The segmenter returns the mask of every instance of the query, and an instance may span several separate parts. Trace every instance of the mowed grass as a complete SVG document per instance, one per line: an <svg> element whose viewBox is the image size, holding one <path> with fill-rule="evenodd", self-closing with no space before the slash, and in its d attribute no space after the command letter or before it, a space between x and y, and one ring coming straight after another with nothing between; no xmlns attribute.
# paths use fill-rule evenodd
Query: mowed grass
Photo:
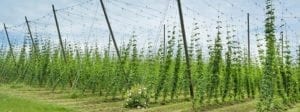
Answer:
<svg viewBox="0 0 300 112"><path fill-rule="evenodd" d="M295 108L293 108L287 111L288 112L300 112L300 104L299 102L296 106L295 104Z"/></svg>
<svg viewBox="0 0 300 112"><path fill-rule="evenodd" d="M0 112L75 112L71 110L63 107L57 106L52 104L48 104L41 102L39 102L33 99L32 100L28 99L18 98L20 97L11 96L0 93Z"/></svg>
<svg viewBox="0 0 300 112"><path fill-rule="evenodd" d="M194 112L192 109L192 103L188 101L184 101L174 102L163 105L156 104L150 105L150 108L144 109L127 109L123 107L124 101L120 100L115 101L111 101L102 97L97 96L88 94L74 98L70 97L72 94L65 92L52 92L44 88L35 88L29 87L22 85L13 86L9 85L3 86L0 85L0 112ZM243 102L236 102L228 103L217 105L208 105L198 109L197 112L255 112L257 101L255 100L251 100ZM293 108L291 108L286 112L300 112L300 103Z"/></svg>

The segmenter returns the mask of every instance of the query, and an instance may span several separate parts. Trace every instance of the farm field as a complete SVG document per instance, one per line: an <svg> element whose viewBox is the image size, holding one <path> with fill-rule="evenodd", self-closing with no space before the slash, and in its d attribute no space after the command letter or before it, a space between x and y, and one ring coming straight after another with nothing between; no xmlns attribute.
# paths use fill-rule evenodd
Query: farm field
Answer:
<svg viewBox="0 0 300 112"><path fill-rule="evenodd" d="M57 105L42 103L41 101L37 100L34 98L30 98L18 96L13 95L6 93L0 93L0 110L3 112L74 112L70 109L67 109L61 106L57 106Z"/></svg>
<svg viewBox="0 0 300 112"><path fill-rule="evenodd" d="M8 0L1 0L0 5L0 22L3 22L3 30L0 30L0 112L154 112L300 112L300 28L299 1L269 0L223 0L219 1L197 0L65 0L36 1L32 0L20 2ZM19 21L20 15L25 20Z"/></svg>
<svg viewBox="0 0 300 112"><path fill-rule="evenodd" d="M192 103L188 101L175 102L164 105L153 105L146 109L127 109L123 107L123 102L120 100L113 101L93 95L83 95L76 97L72 97L72 95L66 91L62 91L52 92L48 89L42 88L36 88L30 87L23 85L2 85L0 88L1 89L0 96L1 97L0 110L7 112L42 112L188 112L192 111ZM206 112L255 112L255 106L257 101L253 100L231 103L226 104L217 106L211 105L200 110ZM300 108L300 104L297 104L286 112L298 112Z"/></svg>

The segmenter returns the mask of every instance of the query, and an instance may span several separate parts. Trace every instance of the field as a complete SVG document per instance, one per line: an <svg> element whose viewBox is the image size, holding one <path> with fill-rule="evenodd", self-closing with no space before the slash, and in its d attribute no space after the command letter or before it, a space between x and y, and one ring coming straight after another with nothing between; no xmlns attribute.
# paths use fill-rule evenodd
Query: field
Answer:
<svg viewBox="0 0 300 112"><path fill-rule="evenodd" d="M1 85L0 88L1 89L0 94L1 100L0 106L0 110L4 112L122 112L183 112L188 112L192 111L192 103L188 101L178 102L174 102L164 105L158 105L154 104L150 107L146 109L127 109L123 107L123 101L119 100L112 101L106 98L103 98L92 95L87 94L74 97L69 92L64 90L60 90L56 92L51 92L51 90L43 88L36 88L30 87L23 85ZM256 108L255 109L256 101L254 100L247 100L249 101L230 103L218 106L214 105L208 106L201 109L204 112L255 112ZM300 109L300 104L297 105L286 111L288 112L298 112Z"/></svg>
<svg viewBox="0 0 300 112"><path fill-rule="evenodd" d="M194 13L192 1L172 0L158 2L146 1L99 0L88 0L63 8L57 8L52 4L52 11L45 16L31 21L25 15L25 23L13 26L4 25L4 30L0 32L8 42L1 41L0 54L0 111L9 112L127 112L239 112L300 112L300 46L297 42L298 36L295 30L299 29L295 22L287 19L286 15L290 15L294 19L298 18L285 7L285 3L292 3L279 0L266 0L260 4L251 0L252 6L239 7L229 0L217 1L228 3L224 7L232 6L234 10L221 10L205 0L195 2L215 10L203 10L208 12L212 11L217 12L215 20L196 18L203 13ZM240 17L233 17L236 11L245 15ZM161 12L163 7L166 3L165 12ZM115 17L122 14L129 17ZM135 19L133 23L129 23L130 19ZM159 14L162 20L157 21ZM132 24L138 24L143 25L138 27ZM116 21L125 26L117 25ZM96 27L99 23L103 27ZM247 14L243 8L247 8ZM208 17L214 14L204 15ZM227 16L229 12L230 20ZM156 22L160 25L155 26Z"/></svg>
<svg viewBox="0 0 300 112"><path fill-rule="evenodd" d="M0 108L1 112L74 112L69 109L65 108L64 107L51 104L44 103L35 99L32 99L25 97L26 98L22 97L13 95L5 93L0 93Z"/></svg>
<svg viewBox="0 0 300 112"><path fill-rule="evenodd" d="M72 109L72 112L115 112L121 111L136 112L134 111L141 112L161 112L165 111L180 112L187 112L191 111L191 106L192 106L191 102L186 101L186 102L171 103L163 106L154 105L148 109L134 109L130 110L130 109L123 108L123 101L113 101L105 100L105 98L100 98L95 96L87 95L83 95L79 97L75 98L71 97L70 93L65 92L56 92L54 93L48 90L44 89L25 87L13 87L6 85L8 86L1 86L1 99L0 110L15 112L19 112L24 110L26 111L35 112L71 112L70 110ZM216 108L208 107L206 111L213 112L241 111L250 112L255 110L255 105L254 101L247 101L236 105L228 104L224 106L220 106ZM54 104L60 106L53 106L48 104ZM39 102L43 102L42 104ZM11 96L4 96L9 95Z"/></svg>

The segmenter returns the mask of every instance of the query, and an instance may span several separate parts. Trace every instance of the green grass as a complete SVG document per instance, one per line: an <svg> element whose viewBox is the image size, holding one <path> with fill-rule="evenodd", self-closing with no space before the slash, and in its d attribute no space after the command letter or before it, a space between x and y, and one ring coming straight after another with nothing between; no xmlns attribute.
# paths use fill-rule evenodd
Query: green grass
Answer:
<svg viewBox="0 0 300 112"><path fill-rule="evenodd" d="M192 112L192 103L188 101L182 100L177 101L179 102L171 102L164 105L156 104L151 104L150 108L144 109L128 109L123 107L124 102L121 100L110 100L103 97L96 96L91 94L82 94L75 92L77 97L71 97L73 94L73 92L55 92L53 93L46 89L40 88L35 88L24 86L16 85L12 86L10 85L2 86L0 84L0 112L74 112L75 109L78 112ZM256 108L257 100L248 100L244 102L234 102L222 104L214 105L215 104L205 106L198 109L197 112L201 110L205 112L255 112ZM300 112L300 103L293 108L289 108L288 112Z"/></svg>
<svg viewBox="0 0 300 112"><path fill-rule="evenodd" d="M237 104L231 105L216 109L210 110L210 112L255 112L256 106L255 108L256 104L256 101L248 101L250 102L245 102Z"/></svg>
<svg viewBox="0 0 300 112"><path fill-rule="evenodd" d="M295 104L295 107L287 111L288 112L300 112L300 104L299 102L296 106Z"/></svg>
<svg viewBox="0 0 300 112"><path fill-rule="evenodd" d="M74 112L69 109L67 109L63 107L61 107L54 105L44 103L35 101L33 100L25 99L12 96L6 95L0 93L0 108L1 112Z"/></svg>

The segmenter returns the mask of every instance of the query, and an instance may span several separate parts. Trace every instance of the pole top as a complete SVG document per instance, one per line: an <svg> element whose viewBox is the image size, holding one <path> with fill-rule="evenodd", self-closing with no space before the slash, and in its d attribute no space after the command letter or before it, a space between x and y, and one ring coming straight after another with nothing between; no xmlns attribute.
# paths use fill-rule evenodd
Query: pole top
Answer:
<svg viewBox="0 0 300 112"><path fill-rule="evenodd" d="M52 6L53 11L55 11L55 7L53 3Z"/></svg>
<svg viewBox="0 0 300 112"><path fill-rule="evenodd" d="M6 29L7 28L5 23L3 23L4 28Z"/></svg>
<svg viewBox="0 0 300 112"><path fill-rule="evenodd" d="M25 16L25 19L27 23L28 21L27 16Z"/></svg>

